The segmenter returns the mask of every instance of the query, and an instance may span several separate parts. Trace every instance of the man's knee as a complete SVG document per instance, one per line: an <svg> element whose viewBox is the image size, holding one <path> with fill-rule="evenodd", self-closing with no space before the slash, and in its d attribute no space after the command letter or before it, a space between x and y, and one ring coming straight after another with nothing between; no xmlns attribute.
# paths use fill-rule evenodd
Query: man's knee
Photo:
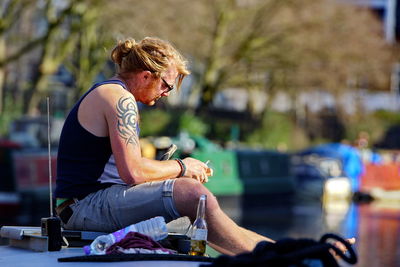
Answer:
<svg viewBox="0 0 400 267"><path fill-rule="evenodd" d="M208 212L212 211L215 209L219 209L219 206L217 200L213 194L201 183L194 179L184 178L180 178L175 181L174 186L174 200L178 210L181 215L190 216L188 217L192 218L196 216L197 204L201 195L207 195L207 201L206 208Z"/></svg>

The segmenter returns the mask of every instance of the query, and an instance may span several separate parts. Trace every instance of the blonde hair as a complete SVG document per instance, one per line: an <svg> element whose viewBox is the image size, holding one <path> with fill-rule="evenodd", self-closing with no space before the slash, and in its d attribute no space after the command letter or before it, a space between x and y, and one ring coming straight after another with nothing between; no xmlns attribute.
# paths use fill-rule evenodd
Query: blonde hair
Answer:
<svg viewBox="0 0 400 267"><path fill-rule="evenodd" d="M117 64L117 73L119 74L140 71L146 70L152 72L158 77L160 77L162 73L168 69L170 65L174 65L178 72L178 80L177 87L179 88L184 77L190 74L189 70L187 68L187 62L183 56L168 42L154 37L147 37L137 43L133 38L129 38L124 41L119 41L112 51L111 56L112 61Z"/></svg>

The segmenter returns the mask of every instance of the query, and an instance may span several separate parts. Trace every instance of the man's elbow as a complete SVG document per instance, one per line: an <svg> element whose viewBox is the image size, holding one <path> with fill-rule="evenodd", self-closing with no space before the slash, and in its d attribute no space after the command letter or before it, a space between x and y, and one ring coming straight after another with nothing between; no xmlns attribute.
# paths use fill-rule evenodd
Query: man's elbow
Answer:
<svg viewBox="0 0 400 267"><path fill-rule="evenodd" d="M141 171L134 170L136 171L128 171L125 173L121 175L122 180L129 185L135 185L140 184L146 182L145 179L145 178Z"/></svg>

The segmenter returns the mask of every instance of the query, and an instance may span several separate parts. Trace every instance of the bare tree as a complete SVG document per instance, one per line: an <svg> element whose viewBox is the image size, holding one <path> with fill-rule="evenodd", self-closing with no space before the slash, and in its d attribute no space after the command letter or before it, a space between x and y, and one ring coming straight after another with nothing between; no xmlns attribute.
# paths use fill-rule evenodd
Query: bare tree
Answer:
<svg viewBox="0 0 400 267"><path fill-rule="evenodd" d="M387 78L387 67L390 54L379 31L380 26L376 19L367 10L348 5L340 4L333 0L299 0L295 1L285 0L205 0L193 1L175 0L159 1L155 0L150 2L136 1L114 1L107 14L111 16L119 15L117 21L112 27L115 32L140 38L147 35L157 35L171 40L203 66L198 80L202 91L202 104L207 107L216 93L222 88L229 86L241 86L265 89L265 80L255 82L252 73L268 74L270 84L266 85L270 93L281 90L296 92L310 88L324 88L337 96L350 87L357 87L361 84L368 84L369 88L378 88L374 85L382 86Z"/></svg>
<svg viewBox="0 0 400 267"><path fill-rule="evenodd" d="M149 2L133 1L115 1L107 14L111 16L119 15L118 22L113 25L114 30L119 32L123 35L129 35L141 38L147 35L156 35L170 40L194 60L196 64L201 65L200 72L194 72L198 79L198 86L201 92L201 106L208 107L217 92L222 88L233 85L243 86L249 84L249 68L254 72L266 72L266 66L271 67L284 61L277 49L283 45L287 31L278 28L275 21L281 10L296 1L284 0L277 1L269 0L265 1L255 0L203 0L197 1L170 0ZM128 9L129 4L132 8Z"/></svg>
<svg viewBox="0 0 400 267"><path fill-rule="evenodd" d="M87 7L85 11L79 15L79 20L81 25L76 46L74 52L65 60L64 64L73 76L74 78L74 88L73 97L75 101L89 88L94 81L96 77L105 67L109 55L108 50L114 43L110 35L106 30L106 24L98 20L104 1L102 0L96 0L91 2L91 5Z"/></svg>
<svg viewBox="0 0 400 267"><path fill-rule="evenodd" d="M10 0L3 4L5 8L0 21L0 69L17 61L25 55L31 55L30 59L26 60L30 69L20 70L31 73L20 77L29 77L30 81L24 83L22 105L22 112L34 114L42 95L50 90L48 83L49 76L55 73L58 69L73 52L75 47L79 47L83 57L87 56L93 58L104 47L99 47L94 44L98 34L96 25L100 23L96 21L102 0L83 0L55 1L50 0L38 1L26 1ZM98 69L97 65L104 63L105 59L95 65L93 59L89 70L88 63L83 63L86 59L82 58L80 66L86 66L87 76L80 75L77 79L78 84L90 82ZM26 28L32 25L40 25L31 32L26 32ZM24 4L30 3L29 12L22 13L23 8L28 7ZM5 52L4 45L12 47ZM10 27L13 25L19 25L19 27ZM2 103L4 98L0 93Z"/></svg>
<svg viewBox="0 0 400 267"><path fill-rule="evenodd" d="M391 65L394 59L392 55L392 48L384 41L382 25L378 20L368 9L342 4L332 0L322 0L318 1L305 1L306 5L298 7L295 13L288 14L288 20L299 25L299 30L292 34L293 54L298 59L290 71L291 83L289 92L295 99L299 92L306 90L320 90L328 92L334 96L339 117L344 118L345 114L340 99L346 91L363 89L374 90L384 90L388 85Z"/></svg>
<svg viewBox="0 0 400 267"><path fill-rule="evenodd" d="M51 12L51 1L47 0L45 16L47 23L45 34L31 40L43 44L37 74L25 96L25 111L32 110L37 106L38 98L46 89L47 77L74 52L75 56L81 62L69 60L68 64L75 74L79 88L86 88L101 67L99 50L95 48L95 42L101 40L120 39L127 36L132 36L138 39L148 36L158 36L170 40L194 62L194 72L201 95L201 106L208 107L218 91L227 87L242 87L251 90L267 90L270 95L282 89L295 96L297 92L311 88L323 88L337 95L351 87L357 88L361 84L376 85L383 84L386 78L385 67L390 56L381 37L377 33L379 25L370 13L349 6L343 7L334 1L326 0L202 0L196 1L174 0L133 1L133 0L98 1L94 0L88 1L81 0L67 1L68 5L59 12ZM101 29L105 36L101 38L97 29ZM13 56L22 53L12 53L7 58L12 60ZM103 45L100 49L111 46L107 42ZM95 7L91 13L87 6ZM6 62L3 57L0 66ZM97 63L89 67L91 61Z"/></svg>
<svg viewBox="0 0 400 267"><path fill-rule="evenodd" d="M12 27L21 16L24 9L30 9L30 2L23 0L8 0L10 1L5 1L0 4L0 114L4 113L3 112L5 79L6 73L5 64L14 60L15 60L22 55L21 53L15 54L11 56L7 54L7 36L12 28Z"/></svg>
<svg viewBox="0 0 400 267"><path fill-rule="evenodd" d="M77 41L77 37L80 30L80 21L75 19L73 17L85 12L86 6L83 0L70 1L65 8L60 11L55 8L53 1L47 0L45 4L44 11L46 26L46 33L43 38L39 58L37 63L38 68L34 69L32 81L24 93L23 112L26 113L34 114L43 93L44 93L49 89L47 81L48 77L55 72L56 72L62 62L74 48Z"/></svg>
<svg viewBox="0 0 400 267"><path fill-rule="evenodd" d="M5 8L2 16L1 25L0 38L5 46L10 48L0 56L0 68L4 68L16 62L26 55L31 54L35 55L24 63L38 68L32 68L32 74L22 73L30 70L26 67L18 71L20 78L32 77L30 82L24 81L26 88L22 102L22 113L33 112L37 105L39 96L37 92L42 92L45 88L47 76L55 71L59 65L56 63L61 61L72 47L73 37L68 38L68 26L71 32L78 30L71 24L66 25L68 20L73 13L79 12L79 3L84 0L76 0L64 3L68 4L63 8L59 8L54 1L49 0L43 1L27 1L9 0L4 5ZM38 29L32 25L41 25ZM1 87L4 90L4 81ZM34 58L38 58L35 64ZM2 96L2 101L4 101L4 96ZM14 85L14 90L16 89L16 85Z"/></svg>

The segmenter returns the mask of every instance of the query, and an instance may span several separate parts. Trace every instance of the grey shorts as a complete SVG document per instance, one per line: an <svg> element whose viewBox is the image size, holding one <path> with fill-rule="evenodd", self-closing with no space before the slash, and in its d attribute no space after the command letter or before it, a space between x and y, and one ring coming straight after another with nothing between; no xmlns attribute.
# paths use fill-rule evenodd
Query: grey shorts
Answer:
<svg viewBox="0 0 400 267"><path fill-rule="evenodd" d="M175 205L173 197L173 190L175 179L144 183L139 185L131 186L117 184L89 195L83 199L78 201L70 206L73 211L72 215L68 221L64 226L65 229L76 230L111 232L122 228L131 224L157 216L163 216L167 222L174 220L180 217Z"/></svg>

